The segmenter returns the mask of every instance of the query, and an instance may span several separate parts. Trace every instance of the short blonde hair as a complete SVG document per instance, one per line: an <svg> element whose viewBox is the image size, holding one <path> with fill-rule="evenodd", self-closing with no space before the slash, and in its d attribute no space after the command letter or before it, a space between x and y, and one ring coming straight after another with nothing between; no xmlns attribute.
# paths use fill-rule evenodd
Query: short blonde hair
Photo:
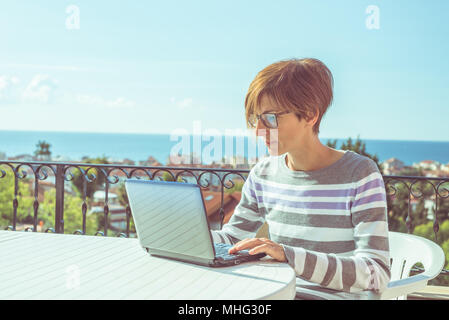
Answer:
<svg viewBox="0 0 449 320"><path fill-rule="evenodd" d="M309 120L318 113L318 119L313 128L313 132L318 135L320 123L323 116L331 104L333 99L333 78L331 73L324 63L317 59L309 58L295 59L284 60L271 64L260 71L250 85L245 100L245 111L247 126L251 127L249 119L252 115L256 114L259 110L261 99L265 95L273 99L282 111L290 111L296 114L299 120L302 118Z"/></svg>

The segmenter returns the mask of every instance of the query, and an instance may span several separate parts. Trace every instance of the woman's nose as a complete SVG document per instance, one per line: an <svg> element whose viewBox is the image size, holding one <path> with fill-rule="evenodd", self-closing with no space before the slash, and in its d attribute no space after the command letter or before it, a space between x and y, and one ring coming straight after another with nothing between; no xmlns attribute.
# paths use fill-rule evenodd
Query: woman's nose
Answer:
<svg viewBox="0 0 449 320"><path fill-rule="evenodd" d="M260 136L267 137L268 139L269 135L269 129L265 126L261 120L258 120L256 126L256 136Z"/></svg>

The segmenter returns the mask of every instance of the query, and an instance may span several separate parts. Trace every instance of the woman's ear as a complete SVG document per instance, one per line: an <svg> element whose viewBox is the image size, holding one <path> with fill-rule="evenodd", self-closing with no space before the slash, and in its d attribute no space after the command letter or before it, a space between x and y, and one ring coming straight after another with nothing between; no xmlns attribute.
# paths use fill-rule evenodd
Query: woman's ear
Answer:
<svg viewBox="0 0 449 320"><path fill-rule="evenodd" d="M307 115L306 119L305 120L307 124L307 126L309 126L313 127L318 120L319 116L319 114L318 110L314 110L316 111L310 111Z"/></svg>

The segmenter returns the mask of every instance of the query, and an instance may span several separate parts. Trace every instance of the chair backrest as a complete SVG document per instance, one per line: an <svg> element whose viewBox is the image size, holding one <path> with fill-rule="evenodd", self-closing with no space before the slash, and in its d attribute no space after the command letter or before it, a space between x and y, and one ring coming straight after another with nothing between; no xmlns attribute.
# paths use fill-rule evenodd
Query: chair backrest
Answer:
<svg viewBox="0 0 449 320"><path fill-rule="evenodd" d="M417 263L421 263L425 270L426 275L431 279L437 277L444 266L445 258L443 251L438 245L431 241L422 237L403 233L393 232L389 232L390 255L391 261L391 281L402 279L408 277L413 266Z"/></svg>

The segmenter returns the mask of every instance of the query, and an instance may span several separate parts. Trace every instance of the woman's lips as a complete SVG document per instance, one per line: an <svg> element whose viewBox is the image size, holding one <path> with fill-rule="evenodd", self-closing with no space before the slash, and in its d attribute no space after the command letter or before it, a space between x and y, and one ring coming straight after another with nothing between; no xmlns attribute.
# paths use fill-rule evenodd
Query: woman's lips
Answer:
<svg viewBox="0 0 449 320"><path fill-rule="evenodd" d="M265 141L265 143L268 147L273 144L273 145L277 143L277 141Z"/></svg>

